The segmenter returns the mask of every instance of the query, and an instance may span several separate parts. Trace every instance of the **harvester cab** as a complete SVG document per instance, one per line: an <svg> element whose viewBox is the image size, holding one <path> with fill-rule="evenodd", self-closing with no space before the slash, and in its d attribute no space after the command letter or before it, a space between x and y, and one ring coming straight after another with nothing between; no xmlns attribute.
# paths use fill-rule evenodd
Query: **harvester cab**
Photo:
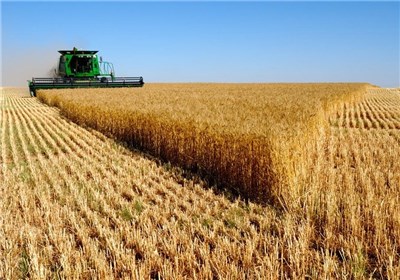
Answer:
<svg viewBox="0 0 400 280"><path fill-rule="evenodd" d="M103 61L97 54L98 51L80 50L74 48L71 50L59 50L60 56L57 70L54 78L32 78L32 80L28 82L31 96L36 96L36 91L39 89L51 89L74 88L103 87L142 87L144 84L143 77L115 77L115 71L112 63Z"/></svg>

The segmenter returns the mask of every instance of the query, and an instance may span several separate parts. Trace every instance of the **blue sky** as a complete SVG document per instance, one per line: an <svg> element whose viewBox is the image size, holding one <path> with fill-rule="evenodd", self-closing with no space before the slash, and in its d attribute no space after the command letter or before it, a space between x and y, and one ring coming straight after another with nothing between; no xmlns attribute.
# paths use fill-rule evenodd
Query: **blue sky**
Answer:
<svg viewBox="0 0 400 280"><path fill-rule="evenodd" d="M399 63L400 2L193 2L136 2L132 1L116 2L3 2L1 6L2 85L25 85L28 78L47 76L51 68L55 66L58 55L57 50L73 48L99 50L104 60L113 62L118 76L143 76L146 82L339 82L343 81L368 82L385 87L400 87Z"/></svg>

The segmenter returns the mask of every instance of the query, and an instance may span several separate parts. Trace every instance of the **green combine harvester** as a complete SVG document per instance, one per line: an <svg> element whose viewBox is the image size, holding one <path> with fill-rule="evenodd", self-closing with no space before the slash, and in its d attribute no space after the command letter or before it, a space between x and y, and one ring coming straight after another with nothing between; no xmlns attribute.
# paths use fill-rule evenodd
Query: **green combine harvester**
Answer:
<svg viewBox="0 0 400 280"><path fill-rule="evenodd" d="M97 55L97 51L79 50L73 47L73 50L59 50L60 55L58 67L58 72L56 69L54 78L32 78L32 80L28 81L30 93L32 97L35 97L37 89L53 89L76 88L84 88L95 87L99 88L106 87L142 87L144 84L143 77L115 77L114 67L112 63L102 61L102 58Z"/></svg>

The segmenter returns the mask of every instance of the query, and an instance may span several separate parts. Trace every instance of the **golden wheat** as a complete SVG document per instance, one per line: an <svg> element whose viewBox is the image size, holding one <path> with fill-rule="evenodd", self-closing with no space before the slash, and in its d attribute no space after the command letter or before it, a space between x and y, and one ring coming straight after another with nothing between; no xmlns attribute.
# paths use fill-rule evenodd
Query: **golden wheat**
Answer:
<svg viewBox="0 0 400 280"><path fill-rule="evenodd" d="M189 179L182 176L183 171L131 150L93 130L83 128L61 117L58 109L48 107L22 93L20 89L6 89L0 93L0 139L1 163L0 176L0 279L48 279L55 278L78 279L113 279L117 278L150 279L266 279L290 278L294 279L371 278L398 279L400 275L400 213L398 209L400 193L400 147L400 130L396 125L400 117L400 95L394 91L379 89L369 90L356 104L337 102L334 114L329 116L325 130L321 130L313 145L317 152L310 154L309 160L314 164L305 178L307 186L284 210L231 199L224 195L216 193L196 177Z"/></svg>
<svg viewBox="0 0 400 280"><path fill-rule="evenodd" d="M58 106L67 117L80 124L84 124L145 150L156 156L190 170L195 170L211 179L215 182L233 189L243 196L258 201L283 202L294 192L287 187L300 184L310 165L308 158L319 129L324 127L328 113L341 103L360 99L366 88L365 84L248 84L241 85L223 84L185 84L162 85L148 85L143 89L105 89L40 91L38 95L40 99L49 104Z"/></svg>

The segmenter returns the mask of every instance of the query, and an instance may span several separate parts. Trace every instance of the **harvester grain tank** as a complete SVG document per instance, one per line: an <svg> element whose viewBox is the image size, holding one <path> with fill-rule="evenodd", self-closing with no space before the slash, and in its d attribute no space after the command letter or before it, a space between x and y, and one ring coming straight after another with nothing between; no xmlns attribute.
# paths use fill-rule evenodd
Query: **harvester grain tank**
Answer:
<svg viewBox="0 0 400 280"><path fill-rule="evenodd" d="M55 77L49 78L32 78L32 80L28 82L31 96L36 96L36 91L39 89L52 89L75 88L84 88L95 87L99 88L108 87L142 87L144 84L143 77L115 77L115 71L112 63L103 61L102 58L97 55L98 51L80 50L74 48L71 50L59 50L60 56L58 65L58 69L55 70Z"/></svg>

